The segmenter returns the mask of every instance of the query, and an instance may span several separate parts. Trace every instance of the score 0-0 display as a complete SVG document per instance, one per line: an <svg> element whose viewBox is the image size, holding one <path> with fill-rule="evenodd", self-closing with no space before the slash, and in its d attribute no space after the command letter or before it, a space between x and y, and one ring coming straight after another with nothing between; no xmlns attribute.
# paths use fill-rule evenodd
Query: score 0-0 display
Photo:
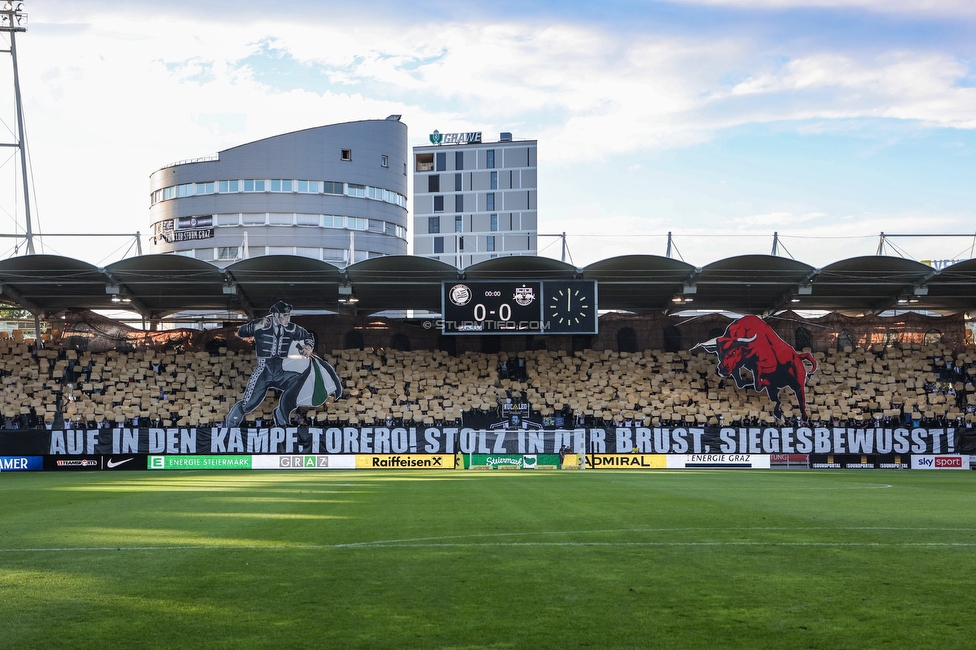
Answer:
<svg viewBox="0 0 976 650"><path fill-rule="evenodd" d="M521 282L489 281L447 282L442 285L442 333L447 334L591 334L597 332L597 306L596 281L531 281Z"/></svg>
<svg viewBox="0 0 976 650"><path fill-rule="evenodd" d="M542 332L541 282L508 282L476 281L448 283L443 283L443 323L442 332L446 334L525 334Z"/></svg>

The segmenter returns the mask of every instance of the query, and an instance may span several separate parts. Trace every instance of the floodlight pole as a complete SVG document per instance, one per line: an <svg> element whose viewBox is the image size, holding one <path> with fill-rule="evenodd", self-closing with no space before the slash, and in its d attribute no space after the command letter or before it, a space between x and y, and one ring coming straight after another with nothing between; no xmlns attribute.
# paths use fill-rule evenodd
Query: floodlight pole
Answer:
<svg viewBox="0 0 976 650"><path fill-rule="evenodd" d="M23 116L23 110L19 79L19 74L15 40L15 32L27 32L27 15L24 11L24 2L7 0L0 7L0 32L8 32L10 36L10 52L12 59L18 142L14 145L19 149L21 165L25 210L27 253L31 255L35 253L32 230L25 134Z"/></svg>

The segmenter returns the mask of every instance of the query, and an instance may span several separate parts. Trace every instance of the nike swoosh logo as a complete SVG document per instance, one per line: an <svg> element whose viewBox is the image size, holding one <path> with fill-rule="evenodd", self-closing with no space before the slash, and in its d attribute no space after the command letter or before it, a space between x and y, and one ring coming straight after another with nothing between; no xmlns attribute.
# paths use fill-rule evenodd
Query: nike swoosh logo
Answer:
<svg viewBox="0 0 976 650"><path fill-rule="evenodd" d="M112 458L107 461L106 466L109 469L111 469L133 460L133 458L129 458L118 462L113 462Z"/></svg>

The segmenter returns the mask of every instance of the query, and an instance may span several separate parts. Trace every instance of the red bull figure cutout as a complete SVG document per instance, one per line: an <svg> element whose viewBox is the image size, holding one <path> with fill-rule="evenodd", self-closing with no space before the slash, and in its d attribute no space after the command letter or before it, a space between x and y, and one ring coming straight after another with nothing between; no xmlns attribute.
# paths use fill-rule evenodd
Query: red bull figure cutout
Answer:
<svg viewBox="0 0 976 650"><path fill-rule="evenodd" d="M744 388L750 381L740 375L743 367L752 373L752 387L759 393L765 391L769 399L775 403L773 414L776 419L783 419L783 413L779 391L784 388L789 388L794 392L804 421L808 420L805 399L805 384L807 375L815 372L818 366L816 359L810 353L798 352L781 338L759 316L747 315L729 324L724 335L696 345L693 349L700 347L718 356L718 372L720 376L732 378L738 388ZM808 373L804 360L812 366Z"/></svg>

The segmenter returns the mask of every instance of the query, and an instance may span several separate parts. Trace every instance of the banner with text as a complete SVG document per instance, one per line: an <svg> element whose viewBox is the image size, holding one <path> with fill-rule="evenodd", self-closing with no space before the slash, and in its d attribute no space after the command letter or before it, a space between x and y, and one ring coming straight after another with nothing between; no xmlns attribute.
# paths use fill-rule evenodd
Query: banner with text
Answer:
<svg viewBox="0 0 976 650"><path fill-rule="evenodd" d="M976 452L976 433L973 429L933 428L761 427L745 428L718 427L549 429L492 430L448 427L216 428L126 428L55 431L41 430L0 431L0 456L75 456L140 454L163 455L194 455L307 454L312 455L359 454L374 455L529 454L645 454L960 454Z"/></svg>

